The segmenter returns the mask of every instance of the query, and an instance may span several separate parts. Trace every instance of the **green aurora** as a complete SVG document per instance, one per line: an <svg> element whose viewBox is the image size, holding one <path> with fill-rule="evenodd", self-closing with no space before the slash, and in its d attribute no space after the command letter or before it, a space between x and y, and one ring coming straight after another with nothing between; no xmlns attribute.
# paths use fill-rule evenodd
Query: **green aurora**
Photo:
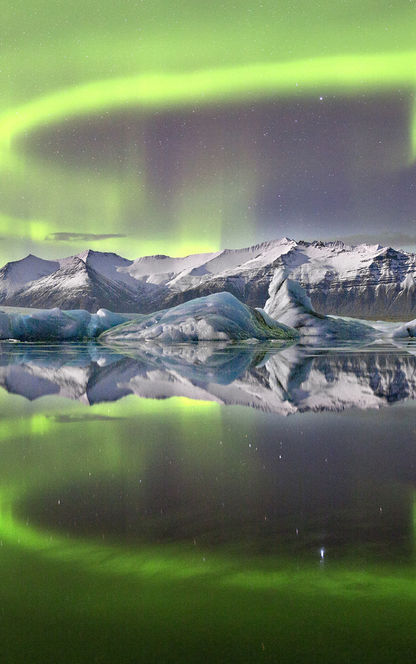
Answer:
<svg viewBox="0 0 416 664"><path fill-rule="evenodd" d="M416 88L415 5L414 1L358 0L223 2L144 0L140 2L17 0L2 7L0 70L0 227L2 263L30 252L46 257L64 256L91 246L132 258L149 253L182 254L259 241L260 226L252 202L265 183L246 133L236 138L229 155L221 156L222 125L213 162L202 159L206 137L203 132L179 147L181 168L167 200L160 201L160 189L172 187L159 176L175 166L175 154L162 152L154 169L149 167L149 134L173 120L174 129L190 118L215 117L234 109L238 124L239 110L284 104L312 116L321 102L367 105L395 129L382 157L362 160L356 149L369 127L351 127L351 190L364 217L373 213L357 184L377 162L384 178L413 172L416 150ZM132 481L153 469L159 446L179 459L184 477L201 484L207 502L219 496L224 485L239 501L239 514L262 494L263 482L276 486L276 466L265 467L247 442L261 437L261 419L240 408L227 410L214 403L194 402L186 399L140 400L132 396L110 404L88 407L49 397L32 402L2 391L0 395L0 447L2 454L0 493L0 634L5 664L111 662L130 664L138 652L143 662L291 662L310 664L312 652L318 662L410 662L414 659L416 510L413 482L389 476L384 467L400 467L400 455L386 440L395 416L381 413L351 418L350 456L340 456L348 490L359 509L381 494L392 500L383 513L393 521L396 497L405 527L405 552L392 541L392 559L353 548L346 557L321 563L317 546L312 555L288 557L276 550L262 558L238 547L193 547L188 544L144 541L142 546L69 532L36 522L25 510L34 496L51 501L58 492L104 478ZM296 437L305 458L299 469L296 453L286 467L296 494L314 473L325 488L336 480L345 414L327 416L336 432L331 442L330 471L321 456L318 414L311 432L299 421ZM121 154L99 157L82 141L97 138L97 127L111 134L118 117L127 134ZM404 407L395 415L403 459L414 444ZM282 418L269 421L275 439L285 439L289 426ZM373 422L374 434L362 443L356 422ZM293 235L313 237L316 229L303 222L293 226ZM296 170L284 154L279 164L296 186ZM54 239L57 233L72 233L75 238L62 243ZM392 114L383 116L385 100L394 102ZM379 527L378 505L370 523ZM129 133L132 116L139 130ZM286 234L277 223L274 236ZM117 141L109 141L110 154Z"/></svg>
<svg viewBox="0 0 416 664"><path fill-rule="evenodd" d="M1 66L2 102L0 106L0 166L3 185L0 200L0 232L3 236L3 258L19 257L27 250L50 256L84 250L85 242L75 240L60 245L44 239L58 232L89 232L95 249L113 249L129 257L162 251L177 254L218 249L223 245L228 217L211 201L226 196L233 209L232 218L241 219L242 230L235 242L257 240L256 221L247 211L252 195L227 175L222 189L207 177L189 185L184 201L182 193L174 201L174 211L158 210L148 199L150 184L144 161L144 144L133 151L129 167L121 173L114 169L98 171L74 162L55 163L31 152L26 143L33 134L86 118L88 122L126 108L146 119L155 113L202 112L204 108L224 109L231 104L249 104L254 100L294 99L298 105L326 95L357 98L376 93L403 95L408 102L407 152L392 156L392 171L411 165L416 147L416 115L411 102L416 86L416 52L414 48L415 7L412 2L374 2L286 2L240 3L235 7L216 1L206 7L194 2L125 2L116 8L110 3L72 3L70 7L61 2L14 3L3 15L4 34ZM133 211L124 207L134 187ZM123 236L109 240L93 237L104 234Z"/></svg>

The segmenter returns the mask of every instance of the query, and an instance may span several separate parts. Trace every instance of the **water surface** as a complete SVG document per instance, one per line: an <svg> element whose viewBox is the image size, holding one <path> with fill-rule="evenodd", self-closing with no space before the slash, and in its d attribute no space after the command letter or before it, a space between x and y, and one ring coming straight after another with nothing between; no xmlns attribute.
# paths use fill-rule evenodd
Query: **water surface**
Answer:
<svg viewBox="0 0 416 664"><path fill-rule="evenodd" d="M3 461L0 472L0 604L2 648L7 662L162 662L372 662L413 661L416 608L415 549L416 428L415 423L416 363L415 345L357 344L326 348L260 344L248 345L202 344L175 346L144 345L125 355L95 344L40 345L2 343L0 351L0 442Z"/></svg>

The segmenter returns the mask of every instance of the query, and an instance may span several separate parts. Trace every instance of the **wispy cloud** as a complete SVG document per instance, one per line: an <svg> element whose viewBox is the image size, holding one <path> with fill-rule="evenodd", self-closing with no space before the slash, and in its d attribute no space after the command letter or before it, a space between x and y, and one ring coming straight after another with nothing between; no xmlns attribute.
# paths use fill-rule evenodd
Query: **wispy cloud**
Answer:
<svg viewBox="0 0 416 664"><path fill-rule="evenodd" d="M98 414L90 414L86 413L82 414L58 414L46 416L55 422L60 423L75 423L87 421L104 421L121 420L126 418L121 417L117 417Z"/></svg>
<svg viewBox="0 0 416 664"><path fill-rule="evenodd" d="M123 234L103 234L87 233L65 232L57 232L49 234L45 237L45 241L71 242L86 241L96 241L109 239L114 238L123 238L127 236Z"/></svg>

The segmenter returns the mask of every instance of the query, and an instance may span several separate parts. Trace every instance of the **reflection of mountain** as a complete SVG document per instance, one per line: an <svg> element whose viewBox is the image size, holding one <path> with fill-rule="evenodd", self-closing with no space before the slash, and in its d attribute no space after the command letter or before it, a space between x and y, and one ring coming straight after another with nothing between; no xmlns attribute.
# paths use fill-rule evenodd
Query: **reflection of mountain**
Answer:
<svg viewBox="0 0 416 664"><path fill-rule="evenodd" d="M416 399L416 358L410 346L404 347L373 345L363 348L323 349L298 346L276 348L269 345L259 345L241 347L224 344L207 344L174 346L145 343L129 357L94 344L85 346L65 345L47 347L23 345L3 344L0 359L0 383L7 391L33 399L47 395L58 395L91 404L107 401L115 401L129 394L156 399L180 396L232 405L243 405L280 414L314 411L337 411L355 407L364 409L375 408L406 399Z"/></svg>

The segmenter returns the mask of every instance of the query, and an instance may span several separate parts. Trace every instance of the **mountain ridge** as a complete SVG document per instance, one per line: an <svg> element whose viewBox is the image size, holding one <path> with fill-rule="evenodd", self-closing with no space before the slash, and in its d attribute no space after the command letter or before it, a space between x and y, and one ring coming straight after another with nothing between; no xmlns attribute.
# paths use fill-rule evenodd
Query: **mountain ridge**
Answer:
<svg viewBox="0 0 416 664"><path fill-rule="evenodd" d="M52 260L46 260L30 254L21 260L9 262L0 269L0 305L48 308L57 306L63 309L86 308L92 312L105 308L120 312L148 313L180 304L194 298L227 290L250 307L263 307L269 296L270 284L277 269L284 270L287 276L296 281L305 289L315 309L321 313L373 319L380 318L407 320L416 317L416 254L376 244L348 245L341 241L297 241L286 237L279 240L270 240L238 249L225 249L215 252L172 257L163 254L127 259L113 252L100 252L89 248L73 256Z"/></svg>

